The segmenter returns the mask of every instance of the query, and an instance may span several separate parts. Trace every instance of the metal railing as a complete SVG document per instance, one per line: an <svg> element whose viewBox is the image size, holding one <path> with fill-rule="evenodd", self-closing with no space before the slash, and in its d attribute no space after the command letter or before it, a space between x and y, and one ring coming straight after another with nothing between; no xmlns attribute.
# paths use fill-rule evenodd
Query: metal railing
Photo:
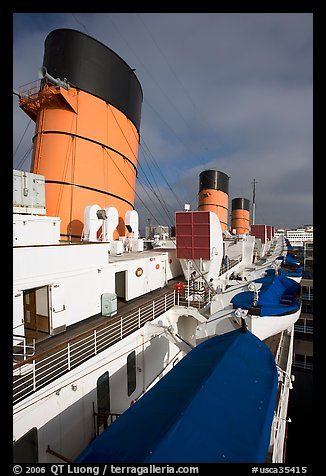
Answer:
<svg viewBox="0 0 326 476"><path fill-rule="evenodd" d="M238 257L240 258L232 259L228 259L227 262L224 263L222 262L219 274L219 277L227 271L234 267L234 266L242 261L242 257Z"/></svg>
<svg viewBox="0 0 326 476"><path fill-rule="evenodd" d="M38 93L39 93L41 81L40 80L36 80L23 85L19 86L19 91L20 97L37 97Z"/></svg>
<svg viewBox="0 0 326 476"><path fill-rule="evenodd" d="M299 368L307 370L313 370L313 365L314 364L301 361L295 360L293 364L293 365L295 368Z"/></svg>
<svg viewBox="0 0 326 476"><path fill-rule="evenodd" d="M15 362L19 362L23 361L32 356L35 354L35 339L29 339L26 337L21 335L13 334L13 361ZM27 340L32 340L32 342L27 344Z"/></svg>
<svg viewBox="0 0 326 476"><path fill-rule="evenodd" d="M302 324L296 324L298 323L294 324L294 330L295 332L299 332L307 334L313 334L313 326L311 325L307 325L306 323Z"/></svg>
<svg viewBox="0 0 326 476"><path fill-rule="evenodd" d="M175 305L175 291L171 291L160 298L138 308L132 312L104 325L99 326L49 350L40 353L34 357L30 357L19 363L14 364L13 369L13 402L14 404L58 378L58 377L75 368L84 362L122 339L141 327L147 322L152 320L171 308Z"/></svg>
<svg viewBox="0 0 326 476"><path fill-rule="evenodd" d="M302 300L311 301L313 301L313 291L311 292L307 292L303 291L302 290L301 295Z"/></svg>
<svg viewBox="0 0 326 476"><path fill-rule="evenodd" d="M196 283L198 282L195 282L185 285L183 293L176 293L176 305L187 306L187 307L191 306L199 309L203 308L210 300L211 296L211 291L207 284L204 284L204 282Z"/></svg>
<svg viewBox="0 0 326 476"><path fill-rule="evenodd" d="M278 388L276 406L274 411L274 415L271 432L269 453L270 453L271 462L283 462L287 419L287 413L289 392L292 387L292 381L291 372L293 353L294 332L288 333L283 330L279 343L275 357L275 362L278 369Z"/></svg>

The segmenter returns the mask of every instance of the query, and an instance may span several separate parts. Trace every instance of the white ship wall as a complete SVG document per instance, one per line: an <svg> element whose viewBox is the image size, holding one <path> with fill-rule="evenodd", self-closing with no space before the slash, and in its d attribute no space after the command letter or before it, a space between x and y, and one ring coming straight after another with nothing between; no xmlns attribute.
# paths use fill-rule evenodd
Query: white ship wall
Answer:
<svg viewBox="0 0 326 476"><path fill-rule="evenodd" d="M167 280L169 280L179 276L183 278L183 273L180 261L176 256L176 249L171 249L165 248L160 251L163 252L167 252L168 256L166 275ZM159 251L160 250L156 249L155 252Z"/></svg>
<svg viewBox="0 0 326 476"><path fill-rule="evenodd" d="M194 338L197 322L193 317L180 317L170 310L155 319L143 327L63 376L58 378L52 383L41 389L14 406L13 433L15 442L34 427L38 429L38 438L39 462L63 462L45 451L48 446L53 450L72 460L76 458L89 443L94 436L94 418L93 411L97 412L97 379L105 373L109 371L110 399L110 412L121 413L127 409L133 400L139 398L143 392L152 386L180 360L189 349L181 342L179 346L175 344L169 333L167 338L162 325L174 327L174 331L189 342L195 343ZM127 357L134 349L136 353L136 388L130 396L127 395Z"/></svg>
<svg viewBox="0 0 326 476"><path fill-rule="evenodd" d="M261 245L263 246L262 247L261 256L264 257L269 250L271 246L271 241L266 241L266 243Z"/></svg>
<svg viewBox="0 0 326 476"><path fill-rule="evenodd" d="M19 170L13 170L13 209L14 213L24 213L28 214L33 213L40 215L45 215L46 211L45 204L45 177L41 175Z"/></svg>
<svg viewBox="0 0 326 476"><path fill-rule="evenodd" d="M234 240L225 240L224 243L224 254L227 255L230 260L238 259L242 254L242 248L243 244L242 241L236 241L236 237Z"/></svg>
<svg viewBox="0 0 326 476"><path fill-rule="evenodd" d="M93 244L62 244L55 246L16 247L13 251L13 326L16 334L23 333L23 290L41 287L48 287L49 300L50 332L75 323L101 312L101 294L119 292L122 287L122 297L127 301L159 288L164 287L167 281L167 275L172 276L167 253L150 253L128 254L117 257L109 256L109 243L97 243ZM121 273L118 276L116 285L116 273Z"/></svg>
<svg viewBox="0 0 326 476"><path fill-rule="evenodd" d="M242 264L245 265L251 265L252 263L254 250L255 242L255 237L254 237L250 235L246 235L246 238L244 242L243 240L243 255Z"/></svg>
<svg viewBox="0 0 326 476"><path fill-rule="evenodd" d="M236 238L236 236L234 240L224 240L224 252L228 257L229 259L234 260L242 256L242 265L250 265L252 262L255 243L255 237L248 235L241 235L240 234L241 238Z"/></svg>
<svg viewBox="0 0 326 476"><path fill-rule="evenodd" d="M61 221L58 217L42 216L33 215L13 214L13 246L35 245L42 244L58 244L60 239L60 225Z"/></svg>

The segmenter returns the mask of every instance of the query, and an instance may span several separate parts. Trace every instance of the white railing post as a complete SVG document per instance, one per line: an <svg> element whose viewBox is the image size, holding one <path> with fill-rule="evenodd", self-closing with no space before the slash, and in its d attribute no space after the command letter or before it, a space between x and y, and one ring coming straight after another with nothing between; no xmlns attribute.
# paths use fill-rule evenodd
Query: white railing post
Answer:
<svg viewBox="0 0 326 476"><path fill-rule="evenodd" d="M97 353L97 332L95 328L94 333L94 355L98 354Z"/></svg>
<svg viewBox="0 0 326 476"><path fill-rule="evenodd" d="M141 326L141 309L139 306L138 311L138 328L142 327Z"/></svg>
<svg viewBox="0 0 326 476"><path fill-rule="evenodd" d="M68 369L69 371L71 367L70 356L70 344L68 341L67 346L67 359Z"/></svg>
<svg viewBox="0 0 326 476"><path fill-rule="evenodd" d="M156 318L155 317L155 302L153 299L152 308L152 319Z"/></svg>
<svg viewBox="0 0 326 476"><path fill-rule="evenodd" d="M188 288L187 295L187 307L190 307L190 284L188 279L187 290ZM195 295L195 292L192 294Z"/></svg>
<svg viewBox="0 0 326 476"><path fill-rule="evenodd" d="M166 313L167 307L167 301L166 294L165 292L164 299L164 307Z"/></svg>
<svg viewBox="0 0 326 476"><path fill-rule="evenodd" d="M36 391L36 360L33 360L33 390Z"/></svg>
<svg viewBox="0 0 326 476"><path fill-rule="evenodd" d="M123 336L123 320L121 316L120 321L120 337L122 340Z"/></svg>

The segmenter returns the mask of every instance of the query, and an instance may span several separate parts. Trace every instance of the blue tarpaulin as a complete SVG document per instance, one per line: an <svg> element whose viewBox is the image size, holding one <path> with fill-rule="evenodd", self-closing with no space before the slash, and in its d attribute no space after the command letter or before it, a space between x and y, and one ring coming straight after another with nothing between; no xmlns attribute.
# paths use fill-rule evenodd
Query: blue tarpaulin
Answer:
<svg viewBox="0 0 326 476"><path fill-rule="evenodd" d="M284 264L285 263L291 265L295 265L299 266L300 264L300 259L290 254L285 255L287 256L280 256L277 258L276 259L282 260Z"/></svg>
<svg viewBox="0 0 326 476"><path fill-rule="evenodd" d="M287 264L291 264L298 265L300 264L300 260L296 257L290 254L287 254L285 259L285 263Z"/></svg>
<svg viewBox="0 0 326 476"><path fill-rule="evenodd" d="M258 297L258 305L260 308L260 316L270 316L283 315L289 312L293 312L299 309L300 305L298 298L300 290L300 284L293 280L285 276L275 275L271 274L253 281L256 283L262 283ZM245 291L237 294L230 300L234 308L248 309L252 308L254 297L254 291Z"/></svg>
<svg viewBox="0 0 326 476"><path fill-rule="evenodd" d="M277 370L273 356L266 344L251 333L236 330L231 332L207 339L188 353L179 363L88 446L77 459L75 463L187 463L191 462L230 463L244 462L257 463L265 462L270 439L271 426L276 403L277 385Z"/></svg>
<svg viewBox="0 0 326 476"><path fill-rule="evenodd" d="M288 269L280 268L279 270L279 274L283 276L294 277L302 277L303 273L303 269L300 265L293 270L291 271Z"/></svg>

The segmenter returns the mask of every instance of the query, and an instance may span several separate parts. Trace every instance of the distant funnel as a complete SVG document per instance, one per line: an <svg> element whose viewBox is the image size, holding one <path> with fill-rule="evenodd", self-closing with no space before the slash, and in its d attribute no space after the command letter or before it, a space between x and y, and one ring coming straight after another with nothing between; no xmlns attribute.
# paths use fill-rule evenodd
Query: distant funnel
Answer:
<svg viewBox="0 0 326 476"><path fill-rule="evenodd" d="M218 216L221 226L222 231L227 230L228 228L228 200L229 176L222 172L215 170L207 170L200 173L199 180L198 210L199 211L212 211Z"/></svg>
<svg viewBox="0 0 326 476"><path fill-rule="evenodd" d="M248 234L250 229L249 227L249 223L250 203L248 199L244 198L234 198L232 201L231 227L232 231L234 228L237 234Z"/></svg>

